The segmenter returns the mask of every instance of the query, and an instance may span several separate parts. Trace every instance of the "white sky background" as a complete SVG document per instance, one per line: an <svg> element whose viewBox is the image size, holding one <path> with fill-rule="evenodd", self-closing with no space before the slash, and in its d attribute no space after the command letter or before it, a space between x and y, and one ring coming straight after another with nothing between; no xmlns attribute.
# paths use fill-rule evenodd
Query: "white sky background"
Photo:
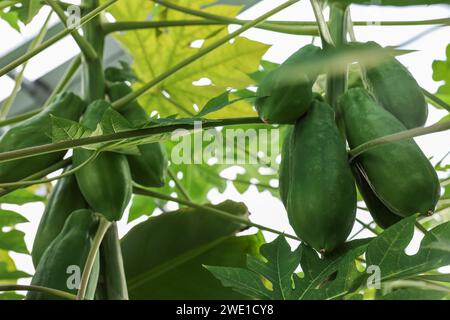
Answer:
<svg viewBox="0 0 450 320"><path fill-rule="evenodd" d="M405 49L420 50L417 52L399 57L400 61L406 65L421 85L431 92L435 92L440 84L433 81L431 65L434 60L445 60L445 50L450 41L450 26L436 30L407 45ZM219 203L227 199L244 202L250 209L252 221L289 233L295 234L289 225L283 204L268 192L260 193L253 186L242 196L230 184L225 193L221 194L216 190L210 191L209 198L214 203ZM352 6L352 16L354 20L420 20L450 17L450 6L410 7L397 8L389 7ZM301 47L311 42L311 37L287 35L256 29L252 29L243 36L272 45L264 59L280 63ZM76 54L78 50L72 39L68 37L31 60L25 75L30 80L36 79ZM357 41L375 41L383 45L398 45L428 29L433 26L418 26L396 27L372 26L368 27L355 27ZM49 11L43 9L39 16L20 35L0 20L0 29L2 36L0 56L32 37L37 33ZM427 155L439 161L450 149L450 132L444 132L415 139ZM26 243L30 250L41 215L44 208L42 204L31 204L20 207L14 206L5 206L5 208L21 212L30 222L17 227L26 233ZM271 19L309 21L314 20L314 15L308 1L302 1L276 15ZM240 19L253 19L284 2L280 0L266 0L241 14ZM18 268L32 274L34 270L30 256L12 253L11 255L16 261ZM4 77L0 79L0 99L9 93L14 83ZM446 113L431 107L428 125L440 120ZM140 219L130 225L126 225L127 213L119 224L120 235L125 234L131 227L146 218ZM417 234L407 252L412 255L417 249L421 235ZM266 239L271 242L276 235L265 233ZM371 219L362 213L361 218L367 222ZM362 232L361 237L371 236L370 232ZM26 284L30 280L23 280L19 282ZM246 233L255 233L253 228ZM175 204L171 204L170 208L176 208ZM360 227L355 227L354 231L358 231ZM57 18L53 17L52 21L56 22ZM232 177L234 172L228 172ZM238 27L231 27L232 31ZM290 243L296 245L295 241Z"/></svg>

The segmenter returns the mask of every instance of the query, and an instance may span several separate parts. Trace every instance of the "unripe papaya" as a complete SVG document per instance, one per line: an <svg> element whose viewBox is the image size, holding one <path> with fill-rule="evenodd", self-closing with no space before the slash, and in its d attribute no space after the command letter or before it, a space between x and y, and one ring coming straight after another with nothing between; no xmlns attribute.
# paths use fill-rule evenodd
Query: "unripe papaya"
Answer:
<svg viewBox="0 0 450 320"><path fill-rule="evenodd" d="M85 104L79 97L72 93L64 93L55 97L54 101L44 110L36 115L27 120L22 122L8 130L0 139L0 152L5 152L35 146L43 145L52 143L51 132L51 115L76 121L78 120L85 108ZM62 159L66 152L57 152L4 162L0 163L0 182L6 183L18 181L46 168Z"/></svg>
<svg viewBox="0 0 450 320"><path fill-rule="evenodd" d="M340 136L335 121L335 114L331 107L326 103L315 101L305 116L298 120L295 126L290 145L289 172L289 187L287 201L287 210L290 223L297 235L304 241L322 253L329 252L345 242L352 229L355 220L356 210L356 189L349 164L345 144Z"/></svg>
<svg viewBox="0 0 450 320"><path fill-rule="evenodd" d="M122 154L111 152L102 152L94 160L90 162L75 173L80 190L91 208L95 211L102 214L110 221L116 221L120 220L127 205L131 198L132 190L132 181L129 167L126 156ZM101 120L104 113L111 105L105 101L99 100L89 105L83 119L82 124L87 128L93 131ZM74 166L79 166L92 156L94 151L79 148L74 150L73 155L73 162Z"/></svg>
<svg viewBox="0 0 450 320"><path fill-rule="evenodd" d="M379 65L367 68L367 78L370 89L379 104L392 114L409 129L424 126L428 116L428 106L423 91L417 82L405 66L403 66L395 57L386 54L385 61ZM368 42L369 45L379 49L381 48L376 42Z"/></svg>
<svg viewBox="0 0 450 320"><path fill-rule="evenodd" d="M287 208L288 191L290 178L289 170L290 164L290 144L292 137L293 132L293 128L288 128L284 141L281 154L282 156L280 165L279 170L279 191L282 202Z"/></svg>
<svg viewBox="0 0 450 320"><path fill-rule="evenodd" d="M77 294L79 281L85 265L98 225L98 219L91 211L84 209L71 213L59 235L54 239L45 251L40 260L30 285L41 286L59 290L74 294ZM86 299L93 299L98 278L99 266L99 261L97 257L90 277L88 288L86 295ZM30 291L25 298L28 300L57 300L56 297L43 293Z"/></svg>
<svg viewBox="0 0 450 320"><path fill-rule="evenodd" d="M56 185L52 191L39 225L33 245L32 254L32 258L34 266L37 266L42 255L50 244L61 231L68 216L73 212L77 210L87 208L87 204L78 187L76 179L74 175L70 175L60 180Z"/></svg>
<svg viewBox="0 0 450 320"><path fill-rule="evenodd" d="M297 74L295 79L290 79L286 76L287 72L297 64L302 63L319 53L321 49L313 45L307 45L295 53L276 69L263 79L257 91L258 98L255 103L256 108L261 119L266 123L293 124L307 111L313 98L312 87L317 78L318 73L309 72Z"/></svg>
<svg viewBox="0 0 450 320"><path fill-rule="evenodd" d="M373 219L381 228L386 229L400 221L402 218L389 210L377 197L372 190L362 174L358 168L357 164L352 165L352 169L357 186L360 193L363 198L366 205Z"/></svg>
<svg viewBox="0 0 450 320"><path fill-rule="evenodd" d="M168 162L166 151L162 143L152 143L138 146L141 155L129 155L127 156L133 180L141 185L149 187L161 187L164 185L166 177ZM144 109L134 100L120 110L120 113L135 126L143 125L149 121L148 116ZM109 86L108 91L111 101L115 101L123 97L132 92L131 88L125 83L114 83Z"/></svg>
<svg viewBox="0 0 450 320"><path fill-rule="evenodd" d="M367 182L377 197L390 211L402 217L406 217L417 213L428 214L433 212L440 195L440 186L438 177L432 165L412 138L375 147L359 155L355 160ZM366 90L357 88L350 90L340 98L340 102L344 117L348 141L351 148L355 148L364 143L381 137L397 133L406 130L405 126L391 114L383 108L379 106Z"/></svg>

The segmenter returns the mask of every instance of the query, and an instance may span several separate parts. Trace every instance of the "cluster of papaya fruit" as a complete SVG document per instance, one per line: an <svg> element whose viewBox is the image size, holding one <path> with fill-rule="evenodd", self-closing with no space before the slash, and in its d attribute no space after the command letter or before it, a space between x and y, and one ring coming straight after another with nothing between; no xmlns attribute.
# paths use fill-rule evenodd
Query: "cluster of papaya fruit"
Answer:
<svg viewBox="0 0 450 320"><path fill-rule="evenodd" d="M167 156L163 145L159 143L152 143L138 146L140 153L136 155L127 155L111 152L102 152L90 162L86 162L92 155L94 151L80 148L73 151L72 168L80 166L74 175L69 175L59 180L53 189L38 228L32 251L32 259L37 271L32 280L32 285L54 288L76 294L78 288L69 288L67 284L68 279L67 266L78 266L82 271L92 245L93 238L99 224L99 213L111 222L120 220L132 194L132 181L147 187L163 187L168 164ZM77 121L81 120L81 124L87 129L95 131L106 110L112 107L110 103L130 93L131 89L126 82L108 83L108 100L97 100L86 107L85 102L75 94L66 92L56 96L50 106L31 118L9 129L0 139L0 152L8 151L51 143L51 116ZM5 183L19 181L64 159L65 152L58 152L0 163L0 181ZM137 101L133 101L119 111L136 129L149 120L147 114ZM100 260L97 256L90 278L86 298L93 299L100 270ZM26 299L52 299L50 295L40 292L29 292Z"/></svg>
<svg viewBox="0 0 450 320"><path fill-rule="evenodd" d="M290 223L298 237L322 253L330 252L344 243L351 232L355 220L357 204L356 185L375 222L382 228L387 228L401 219L418 213L428 215L433 213L440 195L440 183L434 168L413 139L409 139L387 144L368 150L354 159L349 159L346 147L355 148L371 140L424 125L428 115L428 107L422 90L408 70L395 58L382 50L378 44L369 41L366 46L377 49L385 54L378 64L366 67L367 88L358 87L347 90L340 98L338 107L345 125L345 139L338 129L334 109L311 91L319 73L302 71L294 65L306 65L311 56L323 54L323 50L312 45L303 47L264 79L257 93L256 108L262 120L267 123L290 125L283 145L279 176L280 197L287 210ZM283 78L283 74L297 75Z"/></svg>

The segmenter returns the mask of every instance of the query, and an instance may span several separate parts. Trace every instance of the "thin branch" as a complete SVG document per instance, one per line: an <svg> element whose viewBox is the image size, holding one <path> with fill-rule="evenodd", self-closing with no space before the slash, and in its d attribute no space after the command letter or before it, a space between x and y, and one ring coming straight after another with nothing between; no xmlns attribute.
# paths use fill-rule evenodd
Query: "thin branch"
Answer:
<svg viewBox="0 0 450 320"><path fill-rule="evenodd" d="M192 208L204 210L216 215L224 219L245 225L251 227L255 227L261 230L267 231L276 234L281 235L294 240L301 241L298 237L284 233L280 231L267 227L254 223L246 219L232 214L228 212L211 207L199 205L189 201L171 197L154 191L150 189L133 182L135 193L145 195L163 200L170 201L184 205Z"/></svg>
<svg viewBox="0 0 450 320"><path fill-rule="evenodd" d="M15 80L15 84L11 93L2 106L0 112L0 119L3 120L7 117L11 107L13 104L16 98L21 86L23 78L28 62L23 64L23 65L21 70ZM51 17L52 13L51 11L47 17L38 34L33 40L30 45L28 52L32 51L34 49L41 44L44 38L47 31L47 27Z"/></svg>
<svg viewBox="0 0 450 320"><path fill-rule="evenodd" d="M318 0L310 0L319 28L320 34L322 38L326 44L333 47L334 46L334 42L330 33L327 22L323 14L322 7Z"/></svg>
<svg viewBox="0 0 450 320"><path fill-rule="evenodd" d="M119 109L144 94L149 90L175 73L225 44L239 35L262 22L271 16L296 3L301 0L290 0L252 21L246 24L234 32L216 41L207 47L200 50L195 54L182 61L164 72L132 93L120 99L113 103L113 108Z"/></svg>
<svg viewBox="0 0 450 320"><path fill-rule="evenodd" d="M6 74L17 67L21 65L43 51L68 35L74 30L66 28L42 44L40 46L24 55L0 69L0 77ZM85 24L101 13L103 11L118 1L119 0L109 0L98 7L83 17L80 21L78 28Z"/></svg>
<svg viewBox="0 0 450 320"><path fill-rule="evenodd" d="M91 45L78 33L78 30L71 28L73 31L70 33L77 44L81 51L87 59L92 60L97 59L97 55L95 51ZM68 28L67 22L67 18L63 9L60 5L59 1L51 0L45 0L48 5L52 8L66 28Z"/></svg>
<svg viewBox="0 0 450 320"><path fill-rule="evenodd" d="M72 163L72 158L67 158L69 159L62 160L52 165L47 168L32 175L22 180L23 181L28 181L42 178L48 175L49 174L66 167ZM13 188L9 188L4 190L0 190L0 197L2 197L18 189L20 189L20 187L15 187Z"/></svg>
<svg viewBox="0 0 450 320"><path fill-rule="evenodd" d="M96 233L89 253L85 264L80 284L80 288L77 295L76 300L84 300L88 285L90 276L94 265L97 254L98 254L101 243L106 233L111 225L111 222L109 221L100 214L100 220L98 228Z"/></svg>
<svg viewBox="0 0 450 320"><path fill-rule="evenodd" d="M0 284L0 292L15 291L32 291L39 292L47 294L64 299L69 300L76 300L76 296L74 295L60 290L44 287L32 285L28 285L6 284Z"/></svg>
<svg viewBox="0 0 450 320"><path fill-rule="evenodd" d="M368 224L364 223L363 221L358 218L356 218L356 221L360 224L366 229L372 232L372 233L377 236L381 233L378 232Z"/></svg>
<svg viewBox="0 0 450 320"><path fill-rule="evenodd" d="M349 155L351 156L351 161L353 161L356 157L369 150L375 147L390 143L421 136L429 134L434 133L445 131L450 129L450 120L439 122L431 126L423 128L416 128L404 131L375 139L367 142L349 151Z"/></svg>
<svg viewBox="0 0 450 320"><path fill-rule="evenodd" d="M178 179L175 175L169 167L167 171L171 179L174 181L175 185L178 189L185 200L191 201L189 195L185 189L181 184Z"/></svg>
<svg viewBox="0 0 450 320"><path fill-rule="evenodd" d="M427 99L435 105L436 105L445 109L450 112L450 105L435 95L431 93L425 89L421 88L424 93Z"/></svg>

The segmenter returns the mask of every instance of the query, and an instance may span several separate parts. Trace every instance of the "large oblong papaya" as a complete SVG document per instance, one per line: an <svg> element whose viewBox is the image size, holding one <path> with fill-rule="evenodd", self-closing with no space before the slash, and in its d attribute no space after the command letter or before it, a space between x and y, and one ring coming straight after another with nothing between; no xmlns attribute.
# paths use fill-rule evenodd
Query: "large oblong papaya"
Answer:
<svg viewBox="0 0 450 320"><path fill-rule="evenodd" d="M307 243L317 250L323 253L329 252L344 243L351 231L355 220L356 210L356 189L349 164L345 144L335 123L335 113L329 105L323 102L315 101L306 115L297 122L290 142L289 175L290 175L287 205L287 210L290 223L299 238Z"/></svg>
<svg viewBox="0 0 450 320"><path fill-rule="evenodd" d="M361 173L375 194L390 211L402 217L406 217L418 213L431 214L434 210L440 194L440 186L438 177L432 165L412 138L375 147L359 155L355 160L359 165ZM365 89L356 88L350 90L340 98L340 102L344 117L348 142L351 148L355 148L368 141L407 130L405 126L391 114L383 108L379 106Z"/></svg>
<svg viewBox="0 0 450 320"><path fill-rule="evenodd" d="M130 171L126 156L122 154L111 152L101 152L94 160L85 165L75 173L80 190L89 205L94 211L103 214L109 221L116 221L120 220L127 205L131 198L132 190L132 180ZM91 130L95 130L104 113L111 105L105 101L98 100L89 105L82 121L83 126ZM86 162L92 155L94 151L78 148L73 151L73 163L75 167L79 166Z"/></svg>
<svg viewBox="0 0 450 320"><path fill-rule="evenodd" d="M352 165L352 169L357 186L360 193L366 205L369 212L373 219L381 228L386 229L400 221L402 218L389 210L376 196L363 176L357 164Z"/></svg>
<svg viewBox="0 0 450 320"><path fill-rule="evenodd" d="M428 116L428 106L422 89L406 67L401 64L395 57L386 54L385 59L382 63L374 67L367 67L367 78L370 89L379 104L392 114L409 129L424 126ZM381 48L376 42L370 42L367 44L381 50Z"/></svg>
<svg viewBox="0 0 450 320"><path fill-rule="evenodd" d="M313 98L312 87L317 78L318 73L308 72L296 74L296 79L289 79L287 75L290 69L319 53L321 49L313 45L307 45L295 53L276 69L263 79L257 90L257 98L255 106L261 119L267 123L288 124L292 124L307 111Z"/></svg>
<svg viewBox="0 0 450 320"><path fill-rule="evenodd" d="M74 175L70 175L60 180L56 185L52 191L42 217L33 243L32 254L32 258L34 266L37 266L42 255L47 248L54 239L61 231L68 216L73 212L77 210L87 208L87 204L78 187L76 179Z"/></svg>
<svg viewBox="0 0 450 320"><path fill-rule="evenodd" d="M292 128L288 128L282 148L282 156L280 165L279 170L279 191L281 199L285 207L287 207L288 192L290 177L289 171L290 163L290 142L292 138L293 130Z"/></svg>
<svg viewBox="0 0 450 320"><path fill-rule="evenodd" d="M30 147L48 144L52 143L51 132L51 115L75 121L78 121L86 106L83 100L73 93L67 92L56 96L52 103L44 110L29 119L18 124L7 131L0 139L0 152L5 152ZM0 182L5 183L18 181L46 168L62 159L66 152L62 151L20 159L0 163Z"/></svg>
<svg viewBox="0 0 450 320"><path fill-rule="evenodd" d="M162 143L157 142L138 146L141 155L129 155L127 156L133 180L139 184L149 187L162 187L165 182L168 164L168 160L166 151ZM148 116L144 109L139 104L136 100L134 100L120 110L120 113L135 126L139 126L148 122ZM127 84L122 82L110 84L108 91L111 101L115 101L131 93L132 89Z"/></svg>

